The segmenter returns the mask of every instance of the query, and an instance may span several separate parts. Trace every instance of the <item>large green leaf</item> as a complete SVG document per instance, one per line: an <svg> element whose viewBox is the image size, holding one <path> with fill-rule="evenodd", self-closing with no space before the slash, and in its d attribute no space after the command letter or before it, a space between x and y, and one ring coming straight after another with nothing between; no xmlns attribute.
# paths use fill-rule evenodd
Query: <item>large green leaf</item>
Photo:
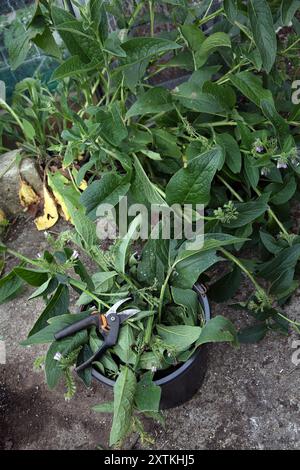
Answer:
<svg viewBox="0 0 300 470"><path fill-rule="evenodd" d="M284 26L289 26L295 14L300 8L300 1L298 0L282 0L280 12L281 12L281 24Z"/></svg>
<svg viewBox="0 0 300 470"><path fill-rule="evenodd" d="M141 164L138 158L134 155L134 160L135 176L131 186L131 191L133 195L135 203L166 205L166 203L153 183L151 182Z"/></svg>
<svg viewBox="0 0 300 470"><path fill-rule="evenodd" d="M50 318L68 313L69 303L69 291L67 286L63 285L59 285L59 286L42 313L30 331L28 336L31 336L47 326L47 323Z"/></svg>
<svg viewBox="0 0 300 470"><path fill-rule="evenodd" d="M6 276L1 278L0 281L0 304L4 303L4 302L9 300L19 293L19 291L23 284L23 280L12 271L11 273L10 273Z"/></svg>
<svg viewBox="0 0 300 470"><path fill-rule="evenodd" d="M214 147L213 149L201 154L189 161L187 167L180 170L171 178L166 188L166 198L169 205L177 203L182 204L202 204L206 205L209 201L210 197L210 191L211 183L222 159L222 147Z"/></svg>
<svg viewBox="0 0 300 470"><path fill-rule="evenodd" d="M207 37L202 43L196 53L195 56L196 63L198 68L202 67L206 62L210 54L217 50L221 47L231 47L231 41L229 35L223 32L216 32Z"/></svg>
<svg viewBox="0 0 300 470"><path fill-rule="evenodd" d="M32 286L37 287L41 286L44 282L46 282L48 278L48 274L46 270L31 269L23 267L18 267L14 269L15 274L20 277L23 281L27 282L28 284Z"/></svg>
<svg viewBox="0 0 300 470"><path fill-rule="evenodd" d="M273 99L271 91L263 88L262 84L261 79L250 72L245 71L234 75L231 75L230 79L234 86L239 89L242 94L259 107L262 100L268 100L273 101Z"/></svg>
<svg viewBox="0 0 300 470"><path fill-rule="evenodd" d="M135 364L137 356L136 352L134 352L132 348L134 344L134 336L132 328L130 325L126 324L121 328L119 336L117 345L113 348L112 352L116 355L126 364Z"/></svg>
<svg viewBox="0 0 300 470"><path fill-rule="evenodd" d="M52 75L51 80L60 80L64 78L72 76L81 74L85 74L90 71L95 69L101 65L101 62L92 61L88 63L84 63L78 55L74 55L65 60L62 64L55 69Z"/></svg>
<svg viewBox="0 0 300 470"><path fill-rule="evenodd" d="M272 14L269 4L266 0L249 0L248 3L249 18L254 39L261 56L264 68L268 72L270 72L275 62L277 51L277 41Z"/></svg>
<svg viewBox="0 0 300 470"><path fill-rule="evenodd" d="M239 146L234 137L227 133L217 134L217 143L223 148L226 155L226 163L230 169L234 173L239 173L241 169L242 160L240 151Z"/></svg>
<svg viewBox="0 0 300 470"><path fill-rule="evenodd" d="M122 44L122 48L123 48L126 54L126 58L120 60L120 67L117 69L124 69L145 60L151 59L152 57L167 51L174 50L182 47L174 42L166 39L158 38L137 37L128 40Z"/></svg>
<svg viewBox="0 0 300 470"><path fill-rule="evenodd" d="M238 212L237 218L231 221L227 224L228 228L238 228L243 226L249 223L254 221L268 210L268 201L271 194L264 194L255 201L251 201L244 203L236 203L235 206Z"/></svg>
<svg viewBox="0 0 300 470"><path fill-rule="evenodd" d="M20 343L23 346L27 346L35 344L44 344L49 343L54 341L54 334L62 329L87 317L91 313L87 312L77 314L67 314L61 315L57 317L50 318L47 323L47 326Z"/></svg>
<svg viewBox="0 0 300 470"><path fill-rule="evenodd" d="M128 367L123 367L114 387L114 411L113 422L110 435L110 446L117 444L125 438L130 428L133 409L135 392L137 383L135 375Z"/></svg>
<svg viewBox="0 0 300 470"><path fill-rule="evenodd" d="M139 411L144 412L159 412L159 407L161 395L161 388L154 383L152 379L152 372L148 372L143 375L141 379L137 384L135 396L135 402L137 407Z"/></svg>
<svg viewBox="0 0 300 470"><path fill-rule="evenodd" d="M265 323L258 323L254 325L246 328L242 330L238 333L238 339L240 343L249 344L256 343L262 340L266 335L268 331L268 329Z"/></svg>
<svg viewBox="0 0 300 470"><path fill-rule="evenodd" d="M115 173L105 173L100 180L93 181L82 194L80 198L81 202L84 206L90 218L96 218L97 209L100 204L109 204L113 206L117 205L122 197L126 195L130 187L130 184L127 180L126 176L120 176Z"/></svg>
<svg viewBox="0 0 300 470"><path fill-rule="evenodd" d="M218 316L208 321L202 329L200 336L196 343L197 346L207 343L216 342L231 342L237 345L237 335L235 327L231 321L222 316Z"/></svg>
<svg viewBox="0 0 300 470"><path fill-rule="evenodd" d="M226 114L226 110L227 106L222 101L218 95L211 91L207 92L202 91L202 89L196 81L189 81L174 89L173 93L174 99L178 100L181 104L187 108L197 112L205 113L210 114L217 114L222 115Z"/></svg>
<svg viewBox="0 0 300 470"><path fill-rule="evenodd" d="M191 289L201 274L205 272L209 268L218 262L222 260L222 258L217 257L214 251L209 251L203 253L200 251L186 258L181 261L176 265L176 269L171 279L171 285L177 287L185 289Z"/></svg>
<svg viewBox="0 0 300 470"><path fill-rule="evenodd" d="M102 138L107 141L114 146L119 146L122 141L128 136L128 131L123 121L121 116L120 107L118 103L114 103L108 110L104 109L99 110L96 115L97 122L99 122L100 126L98 131Z"/></svg>
<svg viewBox="0 0 300 470"><path fill-rule="evenodd" d="M159 335L162 339L165 344L173 348L178 352L184 351L189 348L192 344L198 340L202 330L201 327L195 326L181 325L169 326L160 324L156 327Z"/></svg>
<svg viewBox="0 0 300 470"><path fill-rule="evenodd" d="M126 235L118 242L114 252L115 254L115 268L119 273L125 273L126 259L129 246L132 241L133 237L137 231L138 227L142 225L142 214L138 214L135 218L131 223L129 227Z"/></svg>
<svg viewBox="0 0 300 470"><path fill-rule="evenodd" d="M58 383L63 373L63 370L59 362L56 358L56 352L67 356L71 352L76 349L87 341L88 336L86 330L79 332L72 336L59 341L54 341L51 345L47 353L45 363L45 372L47 384L50 389L53 389Z"/></svg>
<svg viewBox="0 0 300 470"><path fill-rule="evenodd" d="M155 87L138 96L136 102L131 106L126 115L126 119L135 116L149 114L154 114L171 110L173 107L172 99L172 95L165 88L159 87Z"/></svg>

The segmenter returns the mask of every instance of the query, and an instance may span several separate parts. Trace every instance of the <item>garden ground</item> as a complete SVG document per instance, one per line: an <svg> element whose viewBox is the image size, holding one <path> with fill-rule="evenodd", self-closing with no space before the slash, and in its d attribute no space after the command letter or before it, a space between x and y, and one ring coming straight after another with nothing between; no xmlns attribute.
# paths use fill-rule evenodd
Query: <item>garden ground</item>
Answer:
<svg viewBox="0 0 300 470"><path fill-rule="evenodd" d="M213 345L209 347L209 368L202 388L191 401L180 407L166 412L166 430L149 422L149 429L155 437L155 444L150 448L168 450L177 449L300 449L300 364L297 368L292 362L292 347L293 335L288 338L271 335L258 345L246 345L237 350L226 344ZM41 347L22 348L19 343L26 335L42 307L42 301L27 301L28 290L19 298L0 306L0 335L6 341L7 365L0 365L0 411L1 417L0 448L9 449L91 449L107 447L110 425L110 416L94 413L90 408L95 404L110 400L111 392L103 386L94 382L91 388L87 389L77 380L77 395L69 402L64 401L62 384L54 391L47 390L42 373L33 371L33 360L45 350ZM30 256L35 256L47 246L43 234L38 232L31 221L21 221L11 232L8 244ZM223 313L239 324L243 316L228 307L213 305L213 314ZM293 319L299 317L300 289L285 310ZM141 448L140 442L133 439L126 446L137 449ZM244 284L238 295L243 299L247 294L248 286ZM55 232L66 228L61 224L54 227Z"/></svg>

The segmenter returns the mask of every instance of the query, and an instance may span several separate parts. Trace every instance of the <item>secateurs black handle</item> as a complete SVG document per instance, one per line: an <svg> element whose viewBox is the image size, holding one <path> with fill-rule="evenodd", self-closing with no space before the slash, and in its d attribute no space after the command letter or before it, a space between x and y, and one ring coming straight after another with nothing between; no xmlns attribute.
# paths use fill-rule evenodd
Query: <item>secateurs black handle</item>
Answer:
<svg viewBox="0 0 300 470"><path fill-rule="evenodd" d="M99 321L100 323L99 315L91 315L86 318L77 322L76 322L71 325L64 328L55 334L54 335L55 340L59 340L72 335L82 330L94 325L99 328Z"/></svg>
<svg viewBox="0 0 300 470"><path fill-rule="evenodd" d="M102 331L102 335L104 339L104 341L99 349L89 358L83 363L78 366L75 370L79 372L92 365L92 363L98 359L104 354L106 350L113 346L117 343L119 332L121 322L121 318L118 314L111 313L106 316L109 328L108 332Z"/></svg>

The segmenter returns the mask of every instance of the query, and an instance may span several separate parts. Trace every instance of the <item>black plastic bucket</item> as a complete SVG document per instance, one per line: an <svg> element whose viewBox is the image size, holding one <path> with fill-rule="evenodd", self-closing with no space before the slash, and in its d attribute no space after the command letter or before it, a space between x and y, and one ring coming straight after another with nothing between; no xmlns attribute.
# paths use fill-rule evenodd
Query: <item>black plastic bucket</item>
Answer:
<svg viewBox="0 0 300 470"><path fill-rule="evenodd" d="M183 364L178 366L171 372L162 378L155 380L155 383L161 387L162 392L160 406L161 410L175 407L181 405L191 399L199 389L203 382L207 368L207 346L205 345L198 348L192 356ZM205 287L197 283L193 288L197 293L204 312L206 322L210 320L210 309ZM93 368L92 375L96 380L110 387L114 387L115 381L108 378Z"/></svg>

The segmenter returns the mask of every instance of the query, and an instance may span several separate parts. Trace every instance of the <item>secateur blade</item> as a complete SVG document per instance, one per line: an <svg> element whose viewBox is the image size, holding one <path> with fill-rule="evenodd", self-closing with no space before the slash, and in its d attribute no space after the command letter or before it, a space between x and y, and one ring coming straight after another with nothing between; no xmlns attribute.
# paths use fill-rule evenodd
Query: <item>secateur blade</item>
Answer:
<svg viewBox="0 0 300 470"><path fill-rule="evenodd" d="M108 311L105 315L107 317L112 314L117 314L120 321L122 323L129 318L134 315L138 313L141 310L133 308L124 310L122 312L118 312L119 307L126 302L132 300L129 296L128 298L117 301Z"/></svg>

